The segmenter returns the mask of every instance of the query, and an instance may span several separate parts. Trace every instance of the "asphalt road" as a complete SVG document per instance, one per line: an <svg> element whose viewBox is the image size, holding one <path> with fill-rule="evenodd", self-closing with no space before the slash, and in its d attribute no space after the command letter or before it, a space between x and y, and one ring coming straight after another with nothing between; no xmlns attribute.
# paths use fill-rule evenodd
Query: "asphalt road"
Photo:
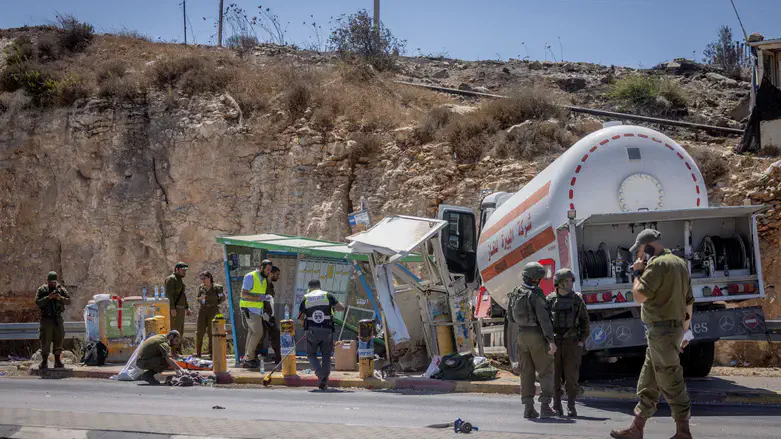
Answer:
<svg viewBox="0 0 781 439"><path fill-rule="evenodd" d="M408 430L402 428L421 428L430 424L449 422L460 416L481 428L474 437L605 438L611 429L629 424L633 403L585 401L579 405L580 418L530 421L522 419L520 400L518 396L387 391L333 390L326 393L304 389L274 388L178 388L102 380L69 379L61 380L21 379L0 379L0 425L18 425L34 427L61 427L191 435L214 436L216 428L229 438L234 425L239 438L239 428L266 430L271 438L271 428L312 429L320 436L347 438L371 433L369 427L387 432L378 437L412 437L410 431L421 437L453 437L432 429ZM781 407L753 406L697 405L693 408L692 431L696 438L777 438L781 427ZM674 425L664 405L658 415L649 422L645 438L669 438L674 432ZM259 423L257 427L248 424L249 420Z"/></svg>

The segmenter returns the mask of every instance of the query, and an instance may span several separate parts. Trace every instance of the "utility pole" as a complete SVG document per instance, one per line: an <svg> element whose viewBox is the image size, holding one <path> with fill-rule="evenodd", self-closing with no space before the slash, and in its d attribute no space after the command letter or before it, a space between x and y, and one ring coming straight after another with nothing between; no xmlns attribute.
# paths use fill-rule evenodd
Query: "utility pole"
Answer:
<svg viewBox="0 0 781 439"><path fill-rule="evenodd" d="M380 0L374 0L374 30L376 34L380 34Z"/></svg>
<svg viewBox="0 0 781 439"><path fill-rule="evenodd" d="M187 45L187 29L186 8L186 0L183 0L182 5L183 3L183 14L184 34L184 44Z"/></svg>
<svg viewBox="0 0 781 439"><path fill-rule="evenodd" d="M219 0L219 12L218 33L218 47L222 47L223 29L223 0Z"/></svg>

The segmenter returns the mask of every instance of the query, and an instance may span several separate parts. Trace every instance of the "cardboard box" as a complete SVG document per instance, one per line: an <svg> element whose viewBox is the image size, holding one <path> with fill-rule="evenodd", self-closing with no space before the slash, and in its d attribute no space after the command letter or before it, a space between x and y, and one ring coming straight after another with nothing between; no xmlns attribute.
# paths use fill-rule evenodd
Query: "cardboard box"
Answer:
<svg viewBox="0 0 781 439"><path fill-rule="evenodd" d="M335 343L334 348L335 371L354 371L358 370L357 363L357 342L354 340L343 340Z"/></svg>

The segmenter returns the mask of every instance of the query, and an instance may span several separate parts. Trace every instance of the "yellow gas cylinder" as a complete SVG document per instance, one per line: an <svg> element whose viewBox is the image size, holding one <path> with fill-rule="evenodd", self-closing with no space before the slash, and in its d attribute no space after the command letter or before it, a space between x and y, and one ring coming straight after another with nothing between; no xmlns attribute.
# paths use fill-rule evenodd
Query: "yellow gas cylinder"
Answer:
<svg viewBox="0 0 781 439"><path fill-rule="evenodd" d="M370 319L359 320L358 327L358 346L359 368L359 377L363 379L373 376L374 366L374 321Z"/></svg>
<svg viewBox="0 0 781 439"><path fill-rule="evenodd" d="M212 325L212 339L210 343L212 350L213 371L215 374L227 372L227 344L226 321L222 314L217 314L211 323Z"/></svg>
<svg viewBox="0 0 781 439"><path fill-rule="evenodd" d="M285 319L280 321L280 355L284 358L282 361L282 372L283 376L297 376L296 365L295 342L295 327L294 320L290 319Z"/></svg>
<svg viewBox="0 0 781 439"><path fill-rule="evenodd" d="M453 328L450 326L436 326L437 342L440 357L443 356L455 353L454 343Z"/></svg>
<svg viewBox="0 0 781 439"><path fill-rule="evenodd" d="M144 319L145 328L145 332L147 337L158 334L166 334L167 332L165 326L165 318L161 316L156 316L148 318Z"/></svg>

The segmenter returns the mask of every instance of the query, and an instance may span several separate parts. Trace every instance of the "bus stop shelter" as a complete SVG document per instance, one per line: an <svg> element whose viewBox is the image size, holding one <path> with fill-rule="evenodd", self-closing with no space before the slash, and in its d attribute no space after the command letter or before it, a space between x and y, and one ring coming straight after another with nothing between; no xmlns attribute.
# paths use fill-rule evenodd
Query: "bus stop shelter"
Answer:
<svg viewBox="0 0 781 439"><path fill-rule="evenodd" d="M287 306L290 318L295 319L297 340L303 335L303 329L297 319L299 305L307 290L308 282L313 279L319 279L323 290L333 293L347 308L335 315L335 338L349 339L356 333L358 320L377 318L381 315L376 293L368 268L368 256L355 252L344 243L278 234L258 234L254 235L226 236L218 237L217 242L223 245L223 257L230 318L233 335L236 367L244 355L246 333L240 313L239 303L244 275L259 267L261 260L268 259L281 270L280 279L275 284L274 314L278 322L285 318L285 307ZM399 262L421 262L422 258L416 255L410 255ZM376 349L385 348L382 338L376 338L375 343ZM299 344L296 355L305 355L305 346Z"/></svg>

